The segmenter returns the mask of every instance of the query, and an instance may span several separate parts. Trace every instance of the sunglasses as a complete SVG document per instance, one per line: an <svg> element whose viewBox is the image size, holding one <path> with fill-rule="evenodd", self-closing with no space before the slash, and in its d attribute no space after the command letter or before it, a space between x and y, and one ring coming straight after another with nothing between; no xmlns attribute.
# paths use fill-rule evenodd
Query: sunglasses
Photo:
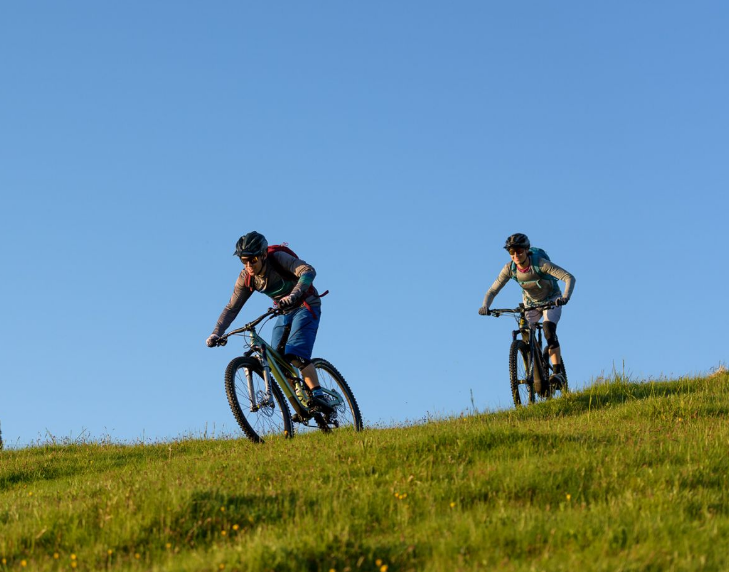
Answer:
<svg viewBox="0 0 729 572"><path fill-rule="evenodd" d="M254 265L261 259L257 256L253 256L255 257L248 258L240 257L241 262L245 265Z"/></svg>
<svg viewBox="0 0 729 572"><path fill-rule="evenodd" d="M510 248L508 251L510 255L514 255L515 254L520 255L524 253L526 249L522 248Z"/></svg>

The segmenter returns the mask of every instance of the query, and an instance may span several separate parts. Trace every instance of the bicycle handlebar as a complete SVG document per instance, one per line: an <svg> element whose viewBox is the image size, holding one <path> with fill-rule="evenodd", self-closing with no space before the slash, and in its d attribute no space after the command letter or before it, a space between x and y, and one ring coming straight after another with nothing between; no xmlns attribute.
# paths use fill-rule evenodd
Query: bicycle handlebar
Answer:
<svg viewBox="0 0 729 572"><path fill-rule="evenodd" d="M527 307L522 302L517 308L509 309L494 309L490 310L490 315L494 317L499 317L503 314L518 314L522 315L531 310L548 309L555 308L559 306L553 302L548 302L548 303L531 306Z"/></svg>
<svg viewBox="0 0 729 572"><path fill-rule="evenodd" d="M216 345L220 346L224 346L227 344L227 340L230 336L242 333L251 330L267 317L277 315L281 313L280 309L271 307L267 312L250 322L241 327L227 333L219 338Z"/></svg>

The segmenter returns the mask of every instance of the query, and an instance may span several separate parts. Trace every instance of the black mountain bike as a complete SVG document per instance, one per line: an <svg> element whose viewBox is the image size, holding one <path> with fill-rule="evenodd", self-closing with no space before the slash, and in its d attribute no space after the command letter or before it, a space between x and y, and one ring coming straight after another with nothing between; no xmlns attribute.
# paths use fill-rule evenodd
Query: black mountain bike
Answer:
<svg viewBox="0 0 729 572"><path fill-rule="evenodd" d="M532 309L547 309L557 307L552 303L530 307L520 304L518 308L510 309L494 309L490 311L490 315L498 317L504 314L514 315L519 328L512 332L512 341L509 353L509 366L511 390L515 406L525 405L548 399L559 397L569 391L566 371L562 360L564 383L551 383L550 378L553 372L553 367L550 361L547 347L542 349L543 326L541 322L530 324L526 318L526 312Z"/></svg>
<svg viewBox="0 0 729 572"><path fill-rule="evenodd" d="M227 333L218 340L217 345L224 346L230 336L244 335L249 350L229 363L225 373L225 387L230 407L239 425L248 438L255 442L262 442L265 435L281 434L292 438L294 434L293 422L299 424L298 431L317 429L327 432L333 429L349 428L355 431L362 431L363 425L358 404L345 379L332 364L321 358L312 358L322 390L327 396L330 407L325 410L311 402L311 395L299 371L284 359L282 355L262 338L255 329L262 322L280 314L280 310L271 307L266 313L240 328ZM288 404L294 409L295 415L291 415Z"/></svg>

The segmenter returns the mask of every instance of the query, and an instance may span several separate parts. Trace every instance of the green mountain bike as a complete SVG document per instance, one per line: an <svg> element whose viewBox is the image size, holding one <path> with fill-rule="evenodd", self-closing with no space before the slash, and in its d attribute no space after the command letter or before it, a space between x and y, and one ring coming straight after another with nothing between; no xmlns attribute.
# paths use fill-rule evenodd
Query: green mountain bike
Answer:
<svg viewBox="0 0 729 572"><path fill-rule="evenodd" d="M569 391L566 370L562 369L565 382L560 384L549 382L554 369L549 358L548 348L542 349L543 326L541 322L530 324L526 318L526 312L532 309L547 309L557 307L551 303L527 307L522 303L515 309L492 309L489 314L496 317L506 314L514 316L519 327L512 332L512 341L509 353L509 361L510 383L512 395L515 406L526 405L539 401L558 397ZM563 368L565 362L561 360ZM522 339L517 339L520 334Z"/></svg>
<svg viewBox="0 0 729 572"><path fill-rule="evenodd" d="M229 404L235 418L245 435L254 442L263 442L265 435L282 434L289 438L294 436L294 423L298 424L297 431L302 432L312 429L328 432L334 429L362 430L363 425L358 403L344 378L332 364L321 358L312 358L322 390L326 395L330 407L325 410L311 402L311 394L303 380L299 370L286 361L283 356L259 335L256 328L259 324L280 314L280 310L271 307L266 313L247 324L222 336L216 345L226 345L230 336L243 335L248 349L243 356L234 358L228 365L225 372L225 388ZM292 417L289 407L289 403L295 412Z"/></svg>

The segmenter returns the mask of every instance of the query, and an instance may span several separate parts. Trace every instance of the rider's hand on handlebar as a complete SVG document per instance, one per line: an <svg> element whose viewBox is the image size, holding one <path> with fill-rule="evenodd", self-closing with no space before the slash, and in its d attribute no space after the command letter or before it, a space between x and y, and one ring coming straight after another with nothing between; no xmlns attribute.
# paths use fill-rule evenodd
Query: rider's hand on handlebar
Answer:
<svg viewBox="0 0 729 572"><path fill-rule="evenodd" d="M218 345L218 341L220 340L220 336L216 334L213 334L207 338L206 343L208 347L214 347Z"/></svg>
<svg viewBox="0 0 729 572"><path fill-rule="evenodd" d="M488 307L484 306L482 306L478 311L479 315L486 316L490 315L492 313L491 312Z"/></svg>
<svg viewBox="0 0 729 572"><path fill-rule="evenodd" d="M563 306L567 304L569 300L569 298L564 297L560 297L555 300L555 302L556 306L561 307L559 306Z"/></svg>
<svg viewBox="0 0 729 572"><path fill-rule="evenodd" d="M301 297L293 295L289 295L284 297L277 301L277 307L282 310L286 310L298 305Z"/></svg>

